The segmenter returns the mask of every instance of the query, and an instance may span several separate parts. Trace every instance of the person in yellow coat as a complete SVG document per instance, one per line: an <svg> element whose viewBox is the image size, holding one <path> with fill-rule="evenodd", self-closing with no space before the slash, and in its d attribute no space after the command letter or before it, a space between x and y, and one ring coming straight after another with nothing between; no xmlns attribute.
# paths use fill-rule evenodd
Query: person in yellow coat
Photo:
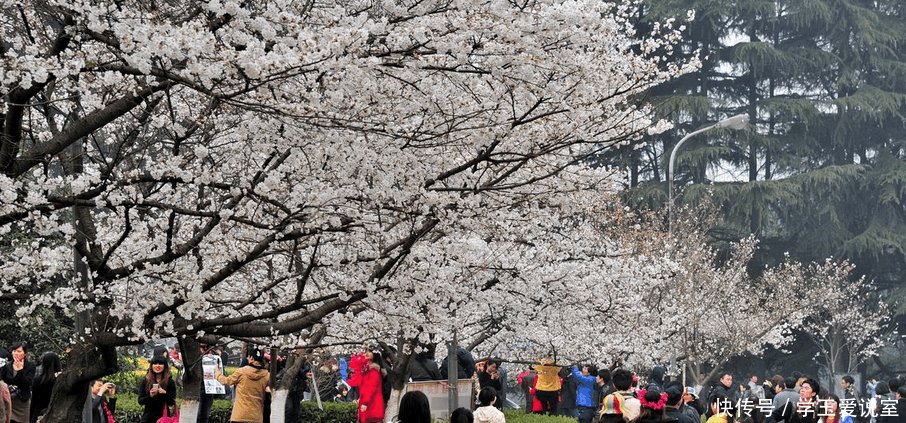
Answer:
<svg viewBox="0 0 906 423"><path fill-rule="evenodd" d="M537 382L535 386L535 397L540 401L542 412L553 416L557 411L558 396L561 388L561 381L559 376L560 366L556 366L553 358L550 357L539 360L539 364L535 367L537 374Z"/></svg>
<svg viewBox="0 0 906 423"><path fill-rule="evenodd" d="M248 357L249 363L229 376L224 376L220 373L219 369L215 370L215 377L221 383L228 386L235 386L235 399L231 414L230 421L240 423L263 423L264 400L265 392L269 391L269 381L270 375L263 365L264 357L261 351L253 350Z"/></svg>

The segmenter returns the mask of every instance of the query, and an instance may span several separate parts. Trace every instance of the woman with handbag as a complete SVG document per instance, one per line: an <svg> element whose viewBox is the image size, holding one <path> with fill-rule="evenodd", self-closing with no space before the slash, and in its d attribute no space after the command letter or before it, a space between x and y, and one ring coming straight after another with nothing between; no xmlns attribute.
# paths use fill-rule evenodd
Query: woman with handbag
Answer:
<svg viewBox="0 0 906 423"><path fill-rule="evenodd" d="M170 406L175 406L176 392L176 384L171 376L166 357L156 356L151 360L148 371L144 379L140 382L138 390L138 403L144 407L140 423L156 423L166 414L165 409Z"/></svg>

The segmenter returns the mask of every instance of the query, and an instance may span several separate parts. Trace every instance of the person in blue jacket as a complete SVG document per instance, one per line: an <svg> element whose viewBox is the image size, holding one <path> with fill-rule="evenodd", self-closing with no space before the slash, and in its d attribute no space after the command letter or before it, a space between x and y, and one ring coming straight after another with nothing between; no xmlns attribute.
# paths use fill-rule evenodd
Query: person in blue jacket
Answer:
<svg viewBox="0 0 906 423"><path fill-rule="evenodd" d="M591 423L596 415L595 392L596 377L598 373L597 367L593 365L584 365L580 371L575 365L572 369L573 376L577 383L576 404L579 423Z"/></svg>

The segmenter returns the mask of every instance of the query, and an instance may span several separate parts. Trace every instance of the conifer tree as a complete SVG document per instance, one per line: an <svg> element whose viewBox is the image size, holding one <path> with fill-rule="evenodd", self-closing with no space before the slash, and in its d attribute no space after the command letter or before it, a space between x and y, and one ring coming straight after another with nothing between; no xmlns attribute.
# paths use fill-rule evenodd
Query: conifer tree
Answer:
<svg viewBox="0 0 906 423"><path fill-rule="evenodd" d="M649 90L647 99L656 105L659 116L677 124L674 130L651 138L638 156L638 182L626 197L632 204L659 207L666 201L666 162L673 144L685 134L708 123L738 113L748 113L751 123L749 130L736 133L714 131L695 137L678 152L675 179L679 204L693 205L712 197L722 203L723 224L711 234L719 241L731 241L753 234L761 239L760 263L777 264L788 250L799 261L822 261L828 257L847 258L857 264L857 272L875 278L883 289L900 281L906 255L906 216L903 206L906 195L906 152L903 147L906 106L906 1L804 0L800 1L675 1L649 2L639 14L640 24L670 16L683 16L693 8L697 19L686 28L686 44L675 50L676 59L697 53L706 58L700 70Z"/></svg>

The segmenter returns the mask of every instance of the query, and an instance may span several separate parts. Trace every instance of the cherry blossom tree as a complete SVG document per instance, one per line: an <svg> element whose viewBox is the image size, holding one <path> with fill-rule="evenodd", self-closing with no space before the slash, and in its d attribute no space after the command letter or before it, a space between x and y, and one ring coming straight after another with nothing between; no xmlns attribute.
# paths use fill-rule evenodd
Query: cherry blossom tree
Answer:
<svg viewBox="0 0 906 423"><path fill-rule="evenodd" d="M670 329L665 342L676 347L672 359L687 366L686 379L696 383L703 383L712 379L725 363L731 359L747 353L758 355L768 347L780 347L793 340L789 328L805 316L808 310L801 307L801 296L797 291L802 284L798 274L785 263L775 268L764 269L761 275L753 277L748 274L750 262L757 247L756 239L747 238L732 246L730 257L719 264L707 264L716 262L716 253L707 244L704 234L698 233L691 237L702 244L689 244L687 239L684 244L689 246L679 261L685 264L664 290L673 294L663 304L664 315L673 317L664 322Z"/></svg>
<svg viewBox="0 0 906 423"><path fill-rule="evenodd" d="M796 263L786 263L754 273L750 266L759 242L752 237L744 238L721 249L716 248L708 232L715 228L717 212L707 204L693 209L680 209L672 233L666 233L660 228L661 220L652 223L652 217L643 217L639 238L631 242L638 250L637 254L649 257L649 267L655 268L657 277L648 279L638 290L636 297L641 304L639 316L627 316L626 325L609 328L621 339L619 357L623 363L646 374L653 365L667 365L688 383L703 383L711 378L731 359L748 353L758 355L766 348L783 346L793 339L791 329L807 315L808 310L801 307L803 296L799 289L804 280Z"/></svg>
<svg viewBox="0 0 906 423"><path fill-rule="evenodd" d="M586 189L564 194L551 193L537 200L543 207L529 215L525 207L512 207L491 212L495 216L484 224L477 220L461 228L447 227L444 238L423 242L413 248L400 276L404 280L415 279L402 286L407 294L392 300L373 295L344 311L328 317L331 341L391 340L394 348L394 393L389 402L388 417L392 417L405 382L408 361L420 346L451 341L455 332L459 341L481 357L493 354L519 360L534 360L558 350L564 360L604 360L613 349L612 338L604 337L586 345L600 330L600 326L638 315L637 287L659 267L651 266L629 246L621 246L615 235L624 224L614 221L624 212L611 210L618 203L611 193L616 184L609 183L592 190ZM622 285L626 295L612 295ZM441 355L446 355L445 344L436 348ZM397 283L393 275L387 282ZM611 217L603 222L602 215Z"/></svg>
<svg viewBox="0 0 906 423"><path fill-rule="evenodd" d="M805 296L804 306L810 308L810 314L797 327L817 347L818 355L815 360L827 369L830 375L856 372L858 364L876 355L880 349L892 341L890 328L893 313L889 304L880 298L873 284L864 277L854 280L852 274L855 266L848 262L837 262L828 259L825 263L802 266L800 271L806 275Z"/></svg>
<svg viewBox="0 0 906 423"><path fill-rule="evenodd" d="M645 372L653 365L674 362L687 364L691 383L710 379L731 358L746 354L758 355L768 347L782 347L791 341L803 323L825 321L821 310L835 311L841 297L864 285L838 278L829 284L827 275L848 275L846 264L805 265L790 261L751 277L749 271L758 241L749 237L732 246L728 257L722 257L710 245L706 230L712 222L707 208L679 224L673 239L651 217L614 209L619 202L597 190L581 190L569 197L587 199L581 209L571 200L568 214L555 195L535 216L558 210L550 219L534 219L533 224L518 229L516 238L506 239L509 229L525 215L517 208L507 208L491 226L472 221L461 239L452 227L445 229L446 236L416 245L398 276L415 279L402 297L387 302L374 295L327 319L336 329L330 332L333 341L395 340L394 392L390 412L406 378L407 361L420 345L448 341L453 332L480 357L495 355L524 362L555 353L561 363L614 363ZM455 282L441 285L435 274ZM446 348L442 345L437 350L442 357ZM451 242L441 249L434 244Z"/></svg>
<svg viewBox="0 0 906 423"><path fill-rule="evenodd" d="M564 224L596 200L591 190L613 192L611 173L585 167L586 157L633 142L642 133L663 129L633 97L652 85L684 72L696 63L665 63L654 53L668 51L678 38L669 20L639 42L626 18L629 6L588 0L524 2L445 0L423 2L155 1L1 1L0 234L3 238L0 300L14 303L17 316L27 320L37 308L58 307L75 317L73 352L55 390L48 421L77 421L89 381L116 370L115 347L176 335L193 351L196 340L211 337L274 339L314 326L335 312L398 303L398 314L411 317L436 294L476 296L476 291L520 293L544 307L554 308L564 280L592 280L592 266L611 260L583 230L582 221ZM197 389L187 389L182 415L193 418ZM370 315L361 311L336 330L354 331Z"/></svg>
<svg viewBox="0 0 906 423"><path fill-rule="evenodd" d="M852 264L830 260L820 264L805 264L788 260L774 267L752 270L751 263L758 244L754 238L747 238L730 247L726 257L721 257L709 243L707 232L712 226L716 215L707 206L694 211L686 210L686 217L679 222L674 237L659 248L673 273L653 285L648 296L649 311L638 327L637 334L652 333L647 339L647 358L657 363L675 362L687 366L689 380L699 384L711 379L729 359L746 354L758 355L768 347L779 348L789 343L799 334L805 334L818 349L821 362L832 372L841 368L851 373L860 362L874 354L887 341L883 334L890 317L889 308L884 302L868 300L877 294L872 284L864 279L851 279ZM655 330L645 329L655 325Z"/></svg>

